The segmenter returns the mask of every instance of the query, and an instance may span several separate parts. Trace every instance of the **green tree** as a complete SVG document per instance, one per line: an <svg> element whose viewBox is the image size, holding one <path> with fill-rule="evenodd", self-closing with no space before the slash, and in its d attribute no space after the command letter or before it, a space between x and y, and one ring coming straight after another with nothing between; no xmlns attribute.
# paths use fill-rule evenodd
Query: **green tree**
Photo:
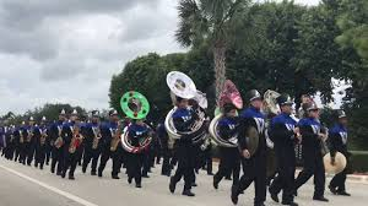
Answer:
<svg viewBox="0 0 368 206"><path fill-rule="evenodd" d="M177 40L184 46L192 46L196 47L204 44L209 45L213 54L216 88L216 96L218 96L222 89L224 81L226 80L226 53L230 44L231 44L234 39L236 26L239 22L239 15L243 15L245 10L248 6L249 2L248 0L180 0L178 8L180 22L176 34ZM242 33L246 36L248 34Z"/></svg>

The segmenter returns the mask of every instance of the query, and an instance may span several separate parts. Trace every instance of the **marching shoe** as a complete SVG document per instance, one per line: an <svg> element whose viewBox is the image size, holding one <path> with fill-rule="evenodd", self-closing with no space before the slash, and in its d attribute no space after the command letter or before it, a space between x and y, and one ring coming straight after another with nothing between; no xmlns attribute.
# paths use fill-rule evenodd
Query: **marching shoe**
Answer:
<svg viewBox="0 0 368 206"><path fill-rule="evenodd" d="M138 184L137 182L136 187L137 188L142 188L141 184Z"/></svg>
<svg viewBox="0 0 368 206"><path fill-rule="evenodd" d="M283 200L282 205L296 206L298 206L298 204L292 201L288 202L284 202Z"/></svg>
<svg viewBox="0 0 368 206"><path fill-rule="evenodd" d="M112 179L120 179L118 175L112 175Z"/></svg>
<svg viewBox="0 0 368 206"><path fill-rule="evenodd" d="M182 194L182 195L190 197L194 197L196 195L189 190L184 190Z"/></svg>
<svg viewBox="0 0 368 206"><path fill-rule="evenodd" d="M217 176L213 176L213 187L217 190L219 186L219 182L216 177Z"/></svg>
<svg viewBox="0 0 368 206"><path fill-rule="evenodd" d="M329 200L323 196L319 196L321 197L313 197L313 200L324 202L329 202Z"/></svg>
<svg viewBox="0 0 368 206"><path fill-rule="evenodd" d="M82 173L85 174L87 169L88 168L83 167L82 169Z"/></svg>
<svg viewBox="0 0 368 206"><path fill-rule="evenodd" d="M174 193L175 192L176 184L173 179L173 177L171 177L170 180L169 189L171 193Z"/></svg>
<svg viewBox="0 0 368 206"><path fill-rule="evenodd" d="M277 194L270 192L271 199L276 202L279 203L279 199Z"/></svg>
<svg viewBox="0 0 368 206"><path fill-rule="evenodd" d="M128 183L131 184L132 182L132 178L129 177L128 179Z"/></svg>
<svg viewBox="0 0 368 206"><path fill-rule="evenodd" d="M75 179L74 175L69 175L69 180L75 180Z"/></svg>
<svg viewBox="0 0 368 206"><path fill-rule="evenodd" d="M231 190L231 200L234 205L237 205L238 201L238 197L237 188L233 186Z"/></svg>
<svg viewBox="0 0 368 206"><path fill-rule="evenodd" d="M328 187L331 193L335 195L337 194L337 192L336 188L330 185L328 186L330 187Z"/></svg>
<svg viewBox="0 0 368 206"><path fill-rule="evenodd" d="M91 175L94 176L96 176L97 175L96 171L91 171Z"/></svg>
<svg viewBox="0 0 368 206"><path fill-rule="evenodd" d="M351 194L350 194L345 191L337 191L337 194L343 196L351 196Z"/></svg>
<svg viewBox="0 0 368 206"><path fill-rule="evenodd" d="M197 187L198 185L194 182L193 184L192 182L192 187Z"/></svg>

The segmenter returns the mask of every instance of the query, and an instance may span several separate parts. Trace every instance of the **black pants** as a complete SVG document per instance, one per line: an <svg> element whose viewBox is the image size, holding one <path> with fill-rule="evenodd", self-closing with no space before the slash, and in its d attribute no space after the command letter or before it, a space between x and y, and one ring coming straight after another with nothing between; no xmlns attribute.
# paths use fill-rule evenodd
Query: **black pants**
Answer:
<svg viewBox="0 0 368 206"><path fill-rule="evenodd" d="M26 152L26 161L27 165L31 165L32 162L35 154L35 147L34 143L30 142L27 142L25 146Z"/></svg>
<svg viewBox="0 0 368 206"><path fill-rule="evenodd" d="M54 147L53 146L52 153L51 171L53 173L54 173L56 168L57 174L60 174L62 172L63 168L63 163L64 158L63 156L64 150L63 152L63 147L58 148ZM57 169L56 167L57 164Z"/></svg>
<svg viewBox="0 0 368 206"><path fill-rule="evenodd" d="M82 165L84 172L87 169L88 165L91 161L92 159L91 171L93 172L97 172L97 166L99 157L101 153L101 150L99 149L100 148L94 149L87 147L86 147L84 151L83 161L83 165Z"/></svg>
<svg viewBox="0 0 368 206"><path fill-rule="evenodd" d="M274 180L271 185L269 189L271 194L277 194L281 192L283 189L283 193L282 198L283 202L292 202L294 199L294 184L295 164L296 160L295 159L295 155L294 148L288 148L284 146L277 149L276 156L278 164L278 175Z"/></svg>
<svg viewBox="0 0 368 206"><path fill-rule="evenodd" d="M69 169L69 177L74 177L74 173L76 169L78 162L79 153L82 151L77 152L79 151L78 150L73 153L70 153L67 147L64 152L64 157L65 165L63 167L63 173L65 176L67 172Z"/></svg>
<svg viewBox="0 0 368 206"><path fill-rule="evenodd" d="M175 184L180 181L183 176L184 178L184 182L185 182L184 186L184 190L190 190L195 179L195 175L194 171L195 167L195 161L194 146L190 143L179 143L177 149L176 154L178 161L178 167L176 171L174 176L172 178Z"/></svg>
<svg viewBox="0 0 368 206"><path fill-rule="evenodd" d="M168 149L164 149L162 152L163 160L161 172L162 175L166 175L169 176L171 172L170 157L171 159L171 151Z"/></svg>
<svg viewBox="0 0 368 206"><path fill-rule="evenodd" d="M144 158L144 154L136 154L128 153L126 154L127 166L127 171L128 177L130 180L134 179L136 184L140 185L141 184L142 174L142 170Z"/></svg>
<svg viewBox="0 0 368 206"><path fill-rule="evenodd" d="M320 151L313 151L303 150L303 154L304 166L303 170L300 172L295 182L295 190L297 190L303 185L314 175L314 182L315 188L314 193L314 197L320 197L324 196L325 184L325 172L322 155Z"/></svg>
<svg viewBox="0 0 368 206"><path fill-rule="evenodd" d="M242 159L243 164L242 164L244 168L243 169L245 172L239 181L238 185L235 188L237 195L248 188L252 182L254 182L255 190L255 194L254 205L256 206L262 204L266 199L266 164L266 155L257 153L255 155L249 159Z"/></svg>
<svg viewBox="0 0 368 206"><path fill-rule="evenodd" d="M340 173L336 174L333 178L330 183L330 186L337 189L338 192L345 192L346 190L345 184L347 176L348 169L347 167ZM342 152L348 161L349 161L348 154L347 156L346 152ZM348 163L347 165L349 165Z"/></svg>
<svg viewBox="0 0 368 206"><path fill-rule="evenodd" d="M104 148L101 154L100 164L98 170L99 174L102 174L106 166L106 164L111 157L113 163L112 170L112 175L114 176L118 175L119 171L120 171L121 163L120 164L121 156L120 158L121 151L118 147L116 151L110 151L110 148Z"/></svg>
<svg viewBox="0 0 368 206"><path fill-rule="evenodd" d="M233 174L233 185L237 185L239 181L240 167L240 154L238 148L228 148L222 147L218 150L220 150L220 160L219 169L217 173L215 174L214 179L219 182L225 177L229 176L229 175Z"/></svg>
<svg viewBox="0 0 368 206"><path fill-rule="evenodd" d="M46 157L46 145L37 145L36 150L36 157L35 162L36 168L39 164L41 169L42 169L44 165Z"/></svg>

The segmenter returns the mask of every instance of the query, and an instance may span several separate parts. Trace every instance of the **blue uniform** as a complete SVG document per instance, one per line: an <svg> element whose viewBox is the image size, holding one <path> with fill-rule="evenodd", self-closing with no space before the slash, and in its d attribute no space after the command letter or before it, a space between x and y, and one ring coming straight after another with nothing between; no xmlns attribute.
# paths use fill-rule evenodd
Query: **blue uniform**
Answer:
<svg viewBox="0 0 368 206"><path fill-rule="evenodd" d="M271 138L274 143L274 146L276 154L278 169L278 176L274 180L270 186L269 190L272 195L278 195L283 189L282 202L287 203L293 202L294 196L293 197L294 189L295 159L295 153L294 149L295 143L295 136L293 130L297 123L290 115L285 113L281 113L272 119L269 133Z"/></svg>
<svg viewBox="0 0 368 206"><path fill-rule="evenodd" d="M349 159L350 155L347 148L348 134L347 128L344 125L337 123L329 131L329 145L331 153L333 157L337 151L343 154L346 158L349 163ZM345 193L346 195L346 188L345 184L348 171L346 171L350 168L348 168L347 166L341 173L335 175L331 181L329 187L330 189L335 190L338 194Z"/></svg>
<svg viewBox="0 0 368 206"><path fill-rule="evenodd" d="M98 160L100 156L102 149L102 136L100 137L101 139L99 139L97 145L96 144L94 149L94 142L93 144L96 135L102 135L101 128L99 123L97 122L92 122L90 123L84 124L82 128L84 139L84 140L83 144L85 149L83 159L82 172L85 173L87 169L88 165L91 161L92 159L91 174L96 176L97 172L97 168Z"/></svg>
<svg viewBox="0 0 368 206"><path fill-rule="evenodd" d="M100 163L98 170L98 176L102 178L103 171L105 168L107 161L111 158L112 158L113 164L112 172L112 176L114 179L118 179L118 174L120 170L121 164L121 154L122 152L120 144L119 145L115 151L111 151L111 142L113 138L118 130L118 123L109 121L111 122L106 122L101 124L102 146L101 160Z"/></svg>
<svg viewBox="0 0 368 206"><path fill-rule="evenodd" d="M187 192L191 190L192 184L195 180L195 174L194 174L196 155L194 146L192 142L192 135L182 135L180 139L177 142L177 146L176 155L178 159L178 167L174 175L171 180L170 184L171 192L176 184L183 176L185 182L183 190ZM189 108L178 108L173 114L172 116L175 128L180 132L186 132L191 131L191 127L195 121L195 114L193 110Z"/></svg>
<svg viewBox="0 0 368 206"><path fill-rule="evenodd" d="M216 190L220 181L225 177L230 177L231 173L233 176L233 185L237 185L239 181L240 167L240 153L238 147L219 147L220 155L220 163L218 172L214 175L214 186ZM218 128L221 139L225 140L232 143L232 144L237 145L238 141L238 138L240 130L240 123L239 118L223 117L225 118L220 119L218 123Z"/></svg>
<svg viewBox="0 0 368 206"><path fill-rule="evenodd" d="M54 173L55 171L56 165L57 163L57 175L61 175L63 168L63 159L64 161L63 152L64 143L63 145L62 143L60 148L59 145L56 145L57 141L61 141L62 139L61 134L63 127L63 125L67 122L61 121L59 120L51 125L49 130L50 138L50 144L52 148L52 153L51 172Z"/></svg>
<svg viewBox="0 0 368 206"><path fill-rule="evenodd" d="M259 135L259 142L258 147L253 155L250 159L242 159L244 173L239 182L238 186L233 189L232 196L237 196L243 191L249 187L252 182L254 182L255 190L255 194L254 205L262 205L266 198L266 151L265 128L265 116L260 110L253 107L250 107L242 112L240 116L242 124L241 127L241 132L238 138L239 146L242 151L245 149L249 149L246 138L244 137L246 133L250 127L254 127L257 131Z"/></svg>
<svg viewBox="0 0 368 206"><path fill-rule="evenodd" d="M321 149L321 141L319 138L319 134L321 131L322 126L318 120L313 118L303 118L297 124L300 129L300 132L302 136L302 147L303 145L302 153L304 166L302 172L300 172L295 182L295 186L296 190L304 184L314 175L314 181L315 185L314 198L317 199L324 197L325 181L325 173L322 154Z"/></svg>

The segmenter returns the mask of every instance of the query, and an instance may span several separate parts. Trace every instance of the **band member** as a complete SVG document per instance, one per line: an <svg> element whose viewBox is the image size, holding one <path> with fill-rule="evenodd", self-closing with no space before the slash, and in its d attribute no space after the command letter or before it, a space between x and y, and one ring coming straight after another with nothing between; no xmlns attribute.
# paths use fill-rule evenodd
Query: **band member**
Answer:
<svg viewBox="0 0 368 206"><path fill-rule="evenodd" d="M120 131L118 131L120 128L119 123L119 119L117 111L113 109L109 111L109 121L101 125L102 143L102 150L100 164L98 170L98 177L102 177L107 161L111 158L113 163L112 168L112 179L120 179L118 175L120 169L121 163L120 165L121 155L121 147L119 143L120 141L120 134L119 136ZM117 144L114 144L116 140Z"/></svg>
<svg viewBox="0 0 368 206"><path fill-rule="evenodd" d="M25 146L24 144L26 158L26 162L28 166L30 166L33 160L35 153L35 146L36 144L33 132L34 132L35 127L34 126L34 118L31 116L28 121L28 125L26 127L24 131L25 135Z"/></svg>
<svg viewBox="0 0 368 206"><path fill-rule="evenodd" d="M214 175L213 182L214 189L218 189L219 184L222 179L232 173L233 175L233 186L237 185L239 181L240 165L240 158L239 149L236 147L219 147L220 155L220 160L219 171ZM224 118L221 119L218 124L219 126L219 134L222 139L232 142L237 142L239 133L240 122L237 116L237 109L232 103L228 103L223 106L223 110Z"/></svg>
<svg viewBox="0 0 368 206"><path fill-rule="evenodd" d="M55 173L56 164L57 165L57 169L56 173L57 175L61 175L63 168L63 160L64 142L62 137L61 134L64 124L66 124L66 114L64 109L62 109L60 113L58 119L59 117L58 121L53 124L50 128L50 144L52 147L52 156L51 169L51 173Z"/></svg>
<svg viewBox="0 0 368 206"><path fill-rule="evenodd" d="M15 148L15 139L13 134L14 134L15 127L14 125L10 125L10 126L5 128L6 147L5 150L5 158L9 160L13 160L14 156Z"/></svg>
<svg viewBox="0 0 368 206"><path fill-rule="evenodd" d="M61 137L63 138L64 144L64 150L63 152L64 156L64 160L63 171L61 175L62 178L65 178L66 174L69 169L68 177L71 181L75 179L74 174L76 167L77 167L79 154L81 152L81 148L80 146L82 142L83 138L82 134L81 133L81 127L80 123L78 119L78 114L75 108L71 114L69 123L64 124L61 133Z"/></svg>
<svg viewBox="0 0 368 206"><path fill-rule="evenodd" d="M142 171L143 167L143 162L145 158L144 156L147 155L145 149L141 150L142 149L138 149L137 151L132 152L128 152L126 153L127 157L126 159L127 161L127 165L128 183L131 184L133 179L134 179L137 188L141 188ZM145 124L143 120L137 120L132 120L130 125L128 127L128 137L130 141L130 143L133 147L140 148L140 139L152 137L152 131L150 127Z"/></svg>
<svg viewBox="0 0 368 206"><path fill-rule="evenodd" d="M304 162L303 169L299 174L295 182L295 194L297 194L297 190L304 184L314 175L314 179L315 189L313 199L314 200L326 202L329 200L324 197L325 183L325 171L324 167L322 154L321 149L321 141L325 141L327 135L321 132L321 125L319 121L319 109L315 103L310 103L306 108L307 113L308 117L300 120L298 124L302 138L302 145L303 147L302 154Z"/></svg>
<svg viewBox="0 0 368 206"><path fill-rule="evenodd" d="M84 152L82 171L84 173L86 172L88 165L91 161L92 159L91 171L91 175L93 176L97 175L97 168L98 160L100 156L101 152L101 147L102 145L100 141L102 137L101 132L101 130L99 120L99 113L96 109L95 111L92 111L92 117L91 122L86 124L86 125L83 129L83 134L85 138L84 143L84 148L85 148Z"/></svg>
<svg viewBox="0 0 368 206"><path fill-rule="evenodd" d="M16 156L15 161L19 160L19 163L22 163L24 166L26 163L26 154L25 143L27 135L27 127L24 121L23 121L21 125L15 130L16 144Z"/></svg>
<svg viewBox="0 0 368 206"><path fill-rule="evenodd" d="M250 90L250 107L242 112L240 117L242 122L240 135L238 137L239 146L241 150L243 165L244 169L246 172L241 178L238 184L232 188L232 193L231 198L233 203L237 205L238 199L238 195L250 186L251 183L254 182L255 189L255 193L254 206L263 206L266 199L266 144L264 135L265 129L265 116L261 113L262 103L262 98L260 94L257 90ZM244 137L245 132L251 127L255 127L257 131L259 136L259 144L257 149L255 153L251 156L246 140Z"/></svg>
<svg viewBox="0 0 368 206"><path fill-rule="evenodd" d="M172 194L175 192L176 185L184 176L184 189L182 194L188 196L195 196L195 194L191 192L192 184L194 182L195 178L194 170L195 166L195 154L193 154L194 148L191 135L184 135L175 143L177 144L176 153L178 160L178 166L174 176L170 178L170 183L169 188ZM178 107L176 111L172 116L175 127L179 132L187 132L191 130L191 127L194 123L196 118L193 110L188 107L188 100L180 97L176 97L176 106Z"/></svg>
<svg viewBox="0 0 368 206"><path fill-rule="evenodd" d="M329 141L332 163L334 165L336 151L341 153L345 156L348 161L350 156L347 147L347 140L348 136L347 131L347 123L348 123L346 115L344 111L340 110L336 113L338 113L338 120L337 122L331 130L329 130ZM345 196L351 196L350 194L346 192L346 189L345 184L347 172L347 168L346 168L340 173L335 175L331 181L329 187L330 190L333 194Z"/></svg>
<svg viewBox="0 0 368 206"><path fill-rule="evenodd" d="M275 202L279 202L278 195L281 190L283 190L282 200L282 204L285 205L297 206L298 204L294 202L294 178L296 163L295 157L295 153L294 148L297 134L299 133L298 128L295 127L297 123L290 115L292 114L292 107L293 103L289 95L284 94L277 98L277 102L281 109L281 113L272 119L269 133L271 138L274 143L274 147L278 164L278 176L274 180L271 185L269 189L272 198Z"/></svg>
<svg viewBox="0 0 368 206"><path fill-rule="evenodd" d="M35 127L33 132L34 134L36 145L36 150L35 167L38 167L39 164L41 170L42 170L45 162L46 156L46 151L48 135L48 130L47 126L46 117L44 116L41 121L40 125Z"/></svg>
<svg viewBox="0 0 368 206"><path fill-rule="evenodd" d="M211 176L215 174L213 174L213 170L212 163L213 165L212 154L212 144L211 139L207 139L209 140L206 140L205 145L202 146L203 154L203 158L202 169L205 169L207 171L207 175Z"/></svg>

